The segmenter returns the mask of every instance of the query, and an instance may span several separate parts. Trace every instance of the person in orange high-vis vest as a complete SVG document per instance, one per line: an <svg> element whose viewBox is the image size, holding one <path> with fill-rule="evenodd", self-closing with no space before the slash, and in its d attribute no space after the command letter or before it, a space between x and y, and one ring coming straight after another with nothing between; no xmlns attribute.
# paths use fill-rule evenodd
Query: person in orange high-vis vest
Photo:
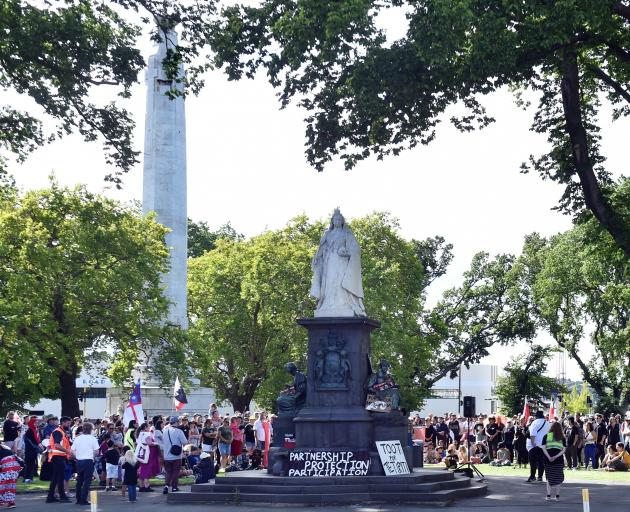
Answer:
<svg viewBox="0 0 630 512"><path fill-rule="evenodd" d="M71 448L70 443L65 433L65 429L69 428L72 420L66 416L60 418L60 423L56 429L51 433L48 456L48 460L51 465L52 471L52 475L48 495L46 501L47 503L58 502L71 502L65 493L64 482L64 478L66 462L71 456ZM54 497L56 488L59 494L59 498Z"/></svg>

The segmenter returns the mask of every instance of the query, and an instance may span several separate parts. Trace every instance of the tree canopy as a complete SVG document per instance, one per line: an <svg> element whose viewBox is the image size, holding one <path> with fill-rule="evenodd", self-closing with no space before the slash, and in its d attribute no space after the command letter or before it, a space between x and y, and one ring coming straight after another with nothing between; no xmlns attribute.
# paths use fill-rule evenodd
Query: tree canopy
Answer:
<svg viewBox="0 0 630 512"><path fill-rule="evenodd" d="M311 276L310 262L325 228L322 222L310 222L304 217L296 217L282 230L267 232L247 240L221 240L214 250L190 261L189 286L190 333L194 344L195 360L194 366L200 373L199 377L216 389L220 398L227 399L239 410L246 408L252 398L266 405L271 405L283 383L288 379L283 368L285 363L292 360L305 368L306 332L294 321L300 317L311 316L316 304L308 295ZM382 327L373 337L374 357L387 357L394 363L396 375L410 398L420 399L412 389L412 375L405 372L402 358L424 361L427 355L422 345L414 342L417 318L423 301L424 270L415 254L413 245L398 236L396 222L385 214L376 214L352 221L351 226L362 248L363 274L368 312L382 321Z"/></svg>
<svg viewBox="0 0 630 512"><path fill-rule="evenodd" d="M381 321L382 327L372 334L372 354L374 361L384 357L391 362L394 376L401 389L403 406L410 410L419 406L430 393L431 386L442 377L458 373L460 366L478 362L493 344L510 344L533 335L533 324L527 315L528 310L519 293L513 270L514 257L480 254L475 257L462 285L446 292L442 300L432 309L425 308L426 288L444 273L452 258L451 247L441 236L424 240L406 240L400 235L397 221L386 213L376 213L349 222L362 250L362 267L367 315ZM215 249L189 261L189 313L193 368L203 383L215 388L220 399L228 399L238 411L245 409L251 399L270 407L287 378L282 367L291 359L305 367L307 333L295 323L296 318L311 316L316 304L308 296L312 274L310 263L325 228L324 222L312 222L304 217L296 217L282 230L267 232L249 239L219 240Z"/></svg>
<svg viewBox="0 0 630 512"><path fill-rule="evenodd" d="M613 120L630 114L630 5L620 0L509 1L503 0L423 0L419 1L343 0L328 3L315 0L263 0L258 6L228 5L206 29L215 67L223 67L231 80L254 76L259 68L264 68L272 84L279 88L282 106L295 98L307 111L307 159L319 170L336 155L343 158L348 169L373 154L379 158L432 141L448 107L460 103L466 108L462 115L450 117L451 122L463 132L485 127L494 120L483 106L483 97L504 87L537 92L538 99L532 129L547 136L550 150L542 155L534 155L523 167L566 186L557 208L575 214L587 207L630 258L630 220L616 209L609 198L614 184L601 152L598 119L603 101L612 106ZM392 43L378 23L379 13L390 7L403 7L408 27L405 35Z"/></svg>
<svg viewBox="0 0 630 512"><path fill-rule="evenodd" d="M502 413L511 416L520 413L523 409L526 396L529 401L541 402L551 397L553 393L564 393L564 386L555 379L545 375L548 360L553 351L548 347L537 345L531 345L527 354L522 354L511 359L504 370L505 374L499 377L496 388L496 396L500 400Z"/></svg>
<svg viewBox="0 0 630 512"><path fill-rule="evenodd" d="M91 194L81 187L70 190L53 183L49 189L14 194L0 204L0 386L4 407L34 403L42 396L61 397L62 414L77 416L79 412L75 381L81 368L93 368L104 371L110 366L110 376L118 384L128 378L140 359L152 361L152 371L159 376L177 361L181 337L177 329L162 323L169 305L162 295L161 273L168 269L168 249L163 241L167 230L151 217L144 217L134 209L100 196Z"/></svg>
<svg viewBox="0 0 630 512"><path fill-rule="evenodd" d="M530 296L533 311L538 323L578 364L588 385L599 395L602 407L612 411L622 410L630 405L630 301L630 263L608 233L599 231L596 221L592 220L547 240L536 234L528 236L518 265L522 267L522 291ZM622 208L630 205L630 180L626 180L613 197ZM589 357L584 345L590 345L594 352L593 358Z"/></svg>
<svg viewBox="0 0 630 512"><path fill-rule="evenodd" d="M190 62L198 53L203 40L200 24L202 19L214 10L214 2L190 4L186 2L157 0L115 0L108 2L93 0L50 0L43 2L20 0L0 0L0 87L30 98L36 106L27 111L15 109L11 104L0 105L0 169L11 153L21 162L37 147L71 132L78 132L87 141L102 140L106 161L116 167L106 178L120 186L122 177L137 161L138 152L133 148L132 133L135 123L128 111L117 102L95 103L93 93L96 88L108 87L122 99L129 97L131 86L138 81L138 74L146 67L137 43L144 24L150 26L153 40L163 41L166 30L176 22L181 30L180 44L168 53L165 69L173 80L187 80L188 90L197 91L200 83L197 77L207 64L189 65L187 78L176 76L180 62ZM54 130L45 130L43 121L50 117L58 124ZM188 38L190 34L197 34L196 42Z"/></svg>
<svg viewBox="0 0 630 512"><path fill-rule="evenodd" d="M229 222L213 232L205 221L197 222L188 219L187 229L188 251L188 258L202 256L206 252L215 249L218 241L222 239L233 240L243 239L243 235L236 232Z"/></svg>

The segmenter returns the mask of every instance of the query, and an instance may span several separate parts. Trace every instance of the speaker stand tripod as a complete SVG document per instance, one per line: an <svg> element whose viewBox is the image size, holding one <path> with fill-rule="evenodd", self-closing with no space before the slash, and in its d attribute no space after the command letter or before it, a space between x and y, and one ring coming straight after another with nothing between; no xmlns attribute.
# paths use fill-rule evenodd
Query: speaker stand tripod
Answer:
<svg viewBox="0 0 630 512"><path fill-rule="evenodd" d="M485 477L481 471L477 468L475 464L471 462L470 439L470 426L473 418L467 418L468 422L467 443L467 462L462 463L458 465L454 472L465 472L471 479L473 476L473 472L479 477L478 482L483 482L485 479Z"/></svg>

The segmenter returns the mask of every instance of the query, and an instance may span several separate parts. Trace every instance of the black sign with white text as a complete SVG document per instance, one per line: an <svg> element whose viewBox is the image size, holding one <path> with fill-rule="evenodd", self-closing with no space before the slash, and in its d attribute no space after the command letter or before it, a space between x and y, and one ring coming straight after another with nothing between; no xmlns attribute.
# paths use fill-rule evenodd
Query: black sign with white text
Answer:
<svg viewBox="0 0 630 512"><path fill-rule="evenodd" d="M370 465L370 457L368 451L357 451L317 450L307 450L301 451L298 450L289 452L288 465L287 472L288 476L302 477L361 476L367 475Z"/></svg>

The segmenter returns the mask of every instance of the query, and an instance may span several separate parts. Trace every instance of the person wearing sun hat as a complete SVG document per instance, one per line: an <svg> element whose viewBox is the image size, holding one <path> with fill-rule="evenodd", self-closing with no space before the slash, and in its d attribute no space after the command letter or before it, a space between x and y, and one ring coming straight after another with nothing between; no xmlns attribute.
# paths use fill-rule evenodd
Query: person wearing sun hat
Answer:
<svg viewBox="0 0 630 512"><path fill-rule="evenodd" d="M193 472L195 476L195 484L210 483L215 484L215 470L213 457L207 452L202 452L200 456L200 461L193 468Z"/></svg>
<svg viewBox="0 0 630 512"><path fill-rule="evenodd" d="M256 416L253 414L251 414L248 419L248 423L244 427L244 440L245 448L250 455L255 447L256 443L255 429L254 424L256 420Z"/></svg>

